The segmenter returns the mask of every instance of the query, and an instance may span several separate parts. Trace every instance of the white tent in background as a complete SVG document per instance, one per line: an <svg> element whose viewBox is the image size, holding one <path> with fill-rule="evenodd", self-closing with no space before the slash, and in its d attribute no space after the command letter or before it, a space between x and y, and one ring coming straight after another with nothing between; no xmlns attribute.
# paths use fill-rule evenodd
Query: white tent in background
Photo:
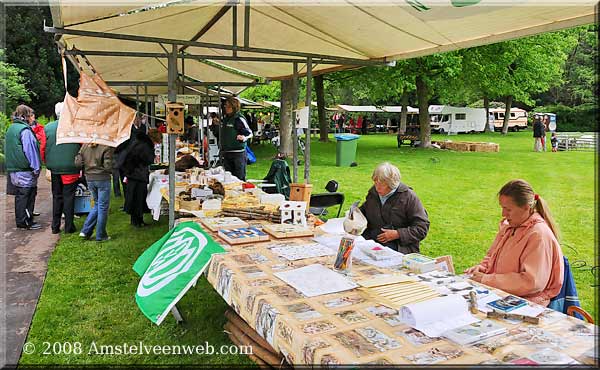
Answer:
<svg viewBox="0 0 600 370"><path fill-rule="evenodd" d="M381 109L386 112L391 113L401 113L402 111L402 106L385 106ZM418 114L419 111L418 108L410 107L412 106L407 106L407 112L410 114Z"/></svg>
<svg viewBox="0 0 600 370"><path fill-rule="evenodd" d="M383 110L371 105L367 106L360 106L350 105L338 104L337 106L339 111L352 112L383 112Z"/></svg>

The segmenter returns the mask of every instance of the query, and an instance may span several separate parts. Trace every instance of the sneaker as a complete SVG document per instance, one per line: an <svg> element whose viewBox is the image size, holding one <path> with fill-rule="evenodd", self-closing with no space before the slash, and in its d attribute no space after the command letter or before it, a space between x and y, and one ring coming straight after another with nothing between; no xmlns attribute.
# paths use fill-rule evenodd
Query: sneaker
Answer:
<svg viewBox="0 0 600 370"><path fill-rule="evenodd" d="M97 239L96 242L103 242L111 240L111 238L112 237L108 236L105 238L101 239Z"/></svg>
<svg viewBox="0 0 600 370"><path fill-rule="evenodd" d="M42 215L38 212L33 212L32 215L36 217Z"/></svg>
<svg viewBox="0 0 600 370"><path fill-rule="evenodd" d="M85 233L81 232L80 231L79 236L85 240L89 240L91 236L92 235L86 235Z"/></svg>
<svg viewBox="0 0 600 370"><path fill-rule="evenodd" d="M21 229L30 230L37 230L42 228L42 226L38 223L35 222L30 225L17 225L17 228Z"/></svg>

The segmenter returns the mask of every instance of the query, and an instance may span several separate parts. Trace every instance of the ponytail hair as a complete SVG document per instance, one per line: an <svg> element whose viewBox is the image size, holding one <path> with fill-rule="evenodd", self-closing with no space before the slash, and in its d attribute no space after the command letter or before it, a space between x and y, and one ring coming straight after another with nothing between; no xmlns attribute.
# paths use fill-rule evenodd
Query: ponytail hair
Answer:
<svg viewBox="0 0 600 370"><path fill-rule="evenodd" d="M529 204L532 214L535 210L543 218L553 233L557 240L559 239L559 230L550 211L546 201L540 196L534 192L530 184L524 180L516 179L517 180L512 180L505 184L499 191L498 196L502 195L510 197L518 207L523 207Z"/></svg>

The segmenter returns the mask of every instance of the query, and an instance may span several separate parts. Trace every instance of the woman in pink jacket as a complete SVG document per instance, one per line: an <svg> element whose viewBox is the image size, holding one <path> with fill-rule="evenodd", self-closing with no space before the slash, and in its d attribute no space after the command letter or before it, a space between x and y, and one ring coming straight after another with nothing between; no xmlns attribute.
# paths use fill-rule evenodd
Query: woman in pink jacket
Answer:
<svg viewBox="0 0 600 370"><path fill-rule="evenodd" d="M524 180L512 180L502 187L498 194L503 218L497 235L486 256L481 263L466 270L465 273L470 274L472 279L481 283L524 298L547 307L550 300L558 294L562 286L564 273L563 256L558 240L558 231L545 201L533 191L532 187Z"/></svg>

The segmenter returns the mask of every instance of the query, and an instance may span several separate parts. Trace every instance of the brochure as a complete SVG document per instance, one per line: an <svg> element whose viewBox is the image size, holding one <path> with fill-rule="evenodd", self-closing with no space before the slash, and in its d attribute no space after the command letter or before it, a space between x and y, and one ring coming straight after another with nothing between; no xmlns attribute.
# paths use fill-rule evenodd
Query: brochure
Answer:
<svg viewBox="0 0 600 370"><path fill-rule="evenodd" d="M521 298L517 297L513 295L509 295L505 297L488 303L486 304L494 309L504 312L508 312L512 311L516 309L527 305L527 301Z"/></svg>
<svg viewBox="0 0 600 370"><path fill-rule="evenodd" d="M485 320L473 323L450 330L441 335L461 345L467 345L498 335L503 334L507 332L507 328L491 320Z"/></svg>

